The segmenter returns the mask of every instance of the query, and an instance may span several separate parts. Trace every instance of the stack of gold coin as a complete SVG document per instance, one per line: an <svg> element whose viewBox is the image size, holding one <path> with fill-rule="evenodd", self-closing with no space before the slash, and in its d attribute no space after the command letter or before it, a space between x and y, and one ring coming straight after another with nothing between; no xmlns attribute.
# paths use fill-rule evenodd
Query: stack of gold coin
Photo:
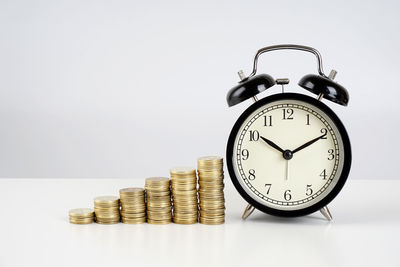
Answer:
<svg viewBox="0 0 400 267"><path fill-rule="evenodd" d="M177 167L170 170L171 179L171 183L173 202L173 211L174 209L173 220L174 222L180 224L195 224L198 220L198 210L197 187L197 181L196 170L192 168L188 167Z"/></svg>
<svg viewBox="0 0 400 267"><path fill-rule="evenodd" d="M135 224L144 223L146 220L146 212L145 197L145 193L143 188L125 188L118 191L120 192L121 214L121 218L123 223L131 224Z"/></svg>
<svg viewBox="0 0 400 267"><path fill-rule="evenodd" d="M77 224L89 224L94 222L94 213L93 209L85 208L79 208L77 209L73 209L69 211L69 219L70 223Z"/></svg>
<svg viewBox="0 0 400 267"><path fill-rule="evenodd" d="M120 213L119 198L115 196L99 196L101 197L96 197L94 200L94 209L96 217L96 222L102 224L114 224L120 222Z"/></svg>
<svg viewBox="0 0 400 267"><path fill-rule="evenodd" d="M221 224L225 222L225 202L223 189L224 189L223 177L224 179L223 170L223 160L221 157L211 156L207 156L198 158L198 162L199 192L200 219L200 223L207 224Z"/></svg>
<svg viewBox="0 0 400 267"><path fill-rule="evenodd" d="M153 224L167 224L171 222L172 216L171 202L170 187L170 179L163 177L153 177L145 179L145 184L147 203L147 219L148 223Z"/></svg>

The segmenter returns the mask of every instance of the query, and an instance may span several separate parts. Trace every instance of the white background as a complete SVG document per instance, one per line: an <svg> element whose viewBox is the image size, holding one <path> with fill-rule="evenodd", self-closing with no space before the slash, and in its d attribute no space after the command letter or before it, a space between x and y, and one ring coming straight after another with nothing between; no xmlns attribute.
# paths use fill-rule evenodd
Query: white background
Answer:
<svg viewBox="0 0 400 267"><path fill-rule="evenodd" d="M224 155L228 135L239 114L251 104L250 100L228 109L225 98L227 91L238 82L237 71L242 68L249 75L255 52L261 47L281 43L303 44L317 48L323 56L325 71L335 68L338 72L336 80L348 89L350 96L349 107L344 107L325 101L340 117L348 130L353 147L353 166L350 179L399 178L398 152L400 148L398 129L399 123L399 88L400 58L398 50L400 43L398 28L400 21L398 14L400 5L398 1L112 1L53 1L1 0L0 5L0 177L126 177L142 179L149 176L168 175L169 168L176 165L195 166L196 158L202 155ZM297 81L305 74L316 73L316 60L310 53L282 51L265 54L260 58L259 71L268 73L277 78L290 77L289 91L306 93L297 86ZM279 88L275 87L259 96L262 97L279 92Z"/></svg>

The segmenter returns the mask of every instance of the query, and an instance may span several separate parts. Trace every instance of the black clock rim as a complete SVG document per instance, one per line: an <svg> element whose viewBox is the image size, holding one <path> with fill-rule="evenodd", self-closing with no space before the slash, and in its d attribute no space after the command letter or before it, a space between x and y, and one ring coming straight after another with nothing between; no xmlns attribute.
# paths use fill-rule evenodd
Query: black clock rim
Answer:
<svg viewBox="0 0 400 267"><path fill-rule="evenodd" d="M243 112L234 125L228 139L226 154L226 159L228 171L231 179L236 189L246 201L257 209L271 215L283 217L294 217L307 215L315 212L327 205L336 197L343 187L348 177L350 171L352 158L351 147L350 141L346 130L343 124L336 114L326 105L320 101L305 95L294 93L281 93L266 97L254 103ZM333 122L336 126L343 141L344 155L344 162L342 172L336 184L330 193L320 201L306 208L295 210L281 210L268 207L256 201L243 189L236 176L233 168L234 142L240 128L243 123L252 112L264 105L274 101L278 101L281 100L297 100L305 102L315 106L323 111Z"/></svg>

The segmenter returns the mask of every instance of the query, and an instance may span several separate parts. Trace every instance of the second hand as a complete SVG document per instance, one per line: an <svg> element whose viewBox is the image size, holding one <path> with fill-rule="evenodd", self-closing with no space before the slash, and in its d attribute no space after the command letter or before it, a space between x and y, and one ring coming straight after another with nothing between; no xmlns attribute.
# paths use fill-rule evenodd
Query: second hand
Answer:
<svg viewBox="0 0 400 267"><path fill-rule="evenodd" d="M289 164L289 160L286 160L286 180L288 180L288 178L289 172L288 174L289 170L288 166Z"/></svg>

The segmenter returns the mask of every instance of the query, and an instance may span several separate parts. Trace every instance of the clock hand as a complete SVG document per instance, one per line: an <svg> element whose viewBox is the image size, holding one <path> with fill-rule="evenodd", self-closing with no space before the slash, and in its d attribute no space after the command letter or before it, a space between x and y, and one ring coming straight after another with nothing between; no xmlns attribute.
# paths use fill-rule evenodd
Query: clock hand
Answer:
<svg viewBox="0 0 400 267"><path fill-rule="evenodd" d="M261 136L259 137L269 145L279 151L283 153L284 153L284 150L277 145L273 142L268 139L265 138Z"/></svg>
<svg viewBox="0 0 400 267"><path fill-rule="evenodd" d="M289 163L289 160L286 160L286 180L288 180L289 169L289 165L288 167Z"/></svg>
<svg viewBox="0 0 400 267"><path fill-rule="evenodd" d="M322 135L316 138L315 138L308 142L300 146L292 151L293 154L309 146L317 141L322 138L326 136L326 133Z"/></svg>

